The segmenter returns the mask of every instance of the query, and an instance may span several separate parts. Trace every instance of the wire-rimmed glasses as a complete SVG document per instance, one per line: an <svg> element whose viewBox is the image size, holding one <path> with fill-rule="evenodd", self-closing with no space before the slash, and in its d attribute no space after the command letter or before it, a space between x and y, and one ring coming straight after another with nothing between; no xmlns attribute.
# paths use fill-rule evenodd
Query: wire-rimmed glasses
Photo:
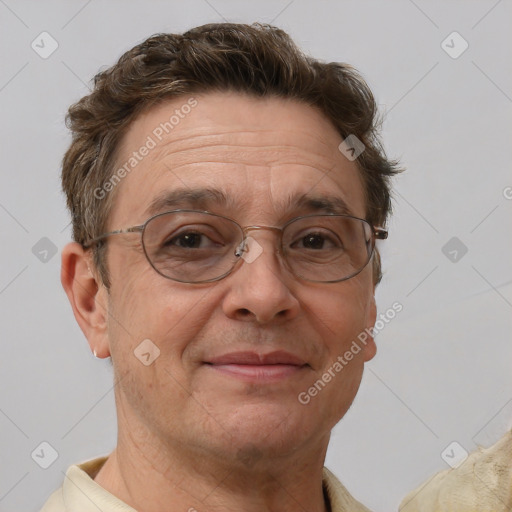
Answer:
<svg viewBox="0 0 512 512"><path fill-rule="evenodd" d="M273 230L278 236L278 251L285 266L294 276L309 281L327 283L337 282L349 279L362 271L371 259L374 252L376 239L386 239L388 234L385 229L371 226L366 220L351 216L339 214L305 215L290 220L281 227L267 226L241 226L232 219L207 211L180 209L154 215L143 224L103 234L88 241L83 247L88 248L113 235L140 232L143 250L151 266L162 276L182 283L203 283L217 281L229 275L241 260L252 261L248 256L255 247L261 248L248 233L257 230Z"/></svg>

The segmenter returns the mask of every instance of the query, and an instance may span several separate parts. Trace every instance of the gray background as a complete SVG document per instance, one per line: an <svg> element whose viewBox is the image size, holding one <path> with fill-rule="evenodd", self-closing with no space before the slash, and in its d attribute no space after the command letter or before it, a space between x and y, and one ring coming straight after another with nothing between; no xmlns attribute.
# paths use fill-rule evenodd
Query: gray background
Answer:
<svg viewBox="0 0 512 512"><path fill-rule="evenodd" d="M36 511L63 479L64 470L71 464L107 453L114 447L116 427L110 364L94 359L75 321L59 281L60 249L70 238L69 221L59 183L59 163L70 140L62 120L68 106L88 92L89 81L101 67L113 64L122 53L155 32L179 32L200 24L220 21L271 22L287 30L304 50L321 59L351 62L366 76L385 115L383 134L388 154L401 158L408 171L395 180L394 209L389 238L382 246L385 276L376 296L381 313L398 300L404 308L378 336L379 355L368 365L359 395L350 411L334 431L326 463L355 495L374 511L395 511L402 496L435 472L449 467L440 454L454 440L468 451L494 443L512 424L511 346L512 270L511 266L512 176L510 172L512 47L510 39L511 1L309 1L295 0L247 2L230 0L152 1L32 1L0 0L0 67L1 153L0 225L2 236L0 299L2 335L0 422L0 511ZM43 440L53 445L59 456L45 471L30 456ZM30 47L43 30L49 32L60 46L45 60ZM440 44L455 30L470 44L459 58L450 57ZM448 40L452 53L462 47L454 38ZM457 262L452 260L443 253L456 248ZM453 236L457 245L441 250ZM462 258L461 243L469 250Z"/></svg>

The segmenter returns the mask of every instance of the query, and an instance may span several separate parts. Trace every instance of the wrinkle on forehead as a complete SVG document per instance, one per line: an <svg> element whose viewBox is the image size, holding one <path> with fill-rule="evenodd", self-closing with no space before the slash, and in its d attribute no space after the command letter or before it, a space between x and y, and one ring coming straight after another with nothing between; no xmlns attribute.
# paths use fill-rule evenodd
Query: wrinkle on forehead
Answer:
<svg viewBox="0 0 512 512"><path fill-rule="evenodd" d="M298 147L318 156L335 154L341 138L327 117L318 109L296 99L270 96L261 98L234 92L216 92L195 96L198 105L166 134L156 147L155 153L167 142L171 142L176 151L226 143L233 146L239 144L250 146L279 146L283 141L287 145ZM179 97L159 104L140 114L129 128L120 146L121 152L135 150L146 136L151 135L156 127L167 121L176 108L185 103L186 98ZM280 143L276 144L275 132L279 133ZM297 122L298 114L301 119Z"/></svg>
<svg viewBox="0 0 512 512"><path fill-rule="evenodd" d="M130 203L130 209L124 206L125 212L142 211L161 190L184 186L213 185L238 195L237 202L249 205L252 197L270 210L274 209L273 205L293 190L303 193L311 189L336 191L356 210L364 214L364 195L361 178L356 164L347 160L337 149L341 138L329 121L319 112L306 104L273 98L263 100L241 96L231 97L227 103L214 94L198 98L198 106L150 151L120 185L125 189L119 198L122 203ZM127 158L142 145L155 127L172 113L179 102L169 102L140 116L133 124L123 140L120 161ZM231 111L225 112L224 107Z"/></svg>
<svg viewBox="0 0 512 512"><path fill-rule="evenodd" d="M154 151L154 162L157 163L167 155L185 155L189 152L211 151L215 149L222 153L232 150L251 155L256 152L283 154L291 153L321 160L331 160L336 157L337 145L329 144L320 138L308 133L299 133L282 130L267 130L216 132L212 128L212 133L200 134L191 130L188 137L183 137L178 140L170 139L157 145Z"/></svg>
<svg viewBox="0 0 512 512"><path fill-rule="evenodd" d="M189 136L169 137L157 143L148 156L137 166L141 168L149 164L154 167L161 163L167 164L166 160L171 159L172 169L195 161L199 162L238 163L248 165L254 164L267 165L283 163L307 165L325 171L331 168L342 158L337 148L336 141L330 144L315 135L272 129L240 132L234 131L218 133L213 127L208 134L198 134L196 130L187 130ZM135 139L134 135L124 140L120 152L118 167L131 156L132 152L138 150L148 133L142 129L142 136Z"/></svg>

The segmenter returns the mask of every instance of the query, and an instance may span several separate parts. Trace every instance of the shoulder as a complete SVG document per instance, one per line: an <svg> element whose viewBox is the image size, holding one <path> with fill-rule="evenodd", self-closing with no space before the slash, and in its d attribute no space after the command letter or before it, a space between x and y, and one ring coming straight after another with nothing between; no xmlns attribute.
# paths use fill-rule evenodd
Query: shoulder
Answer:
<svg viewBox="0 0 512 512"><path fill-rule="evenodd" d="M324 467L323 472L323 480L324 488L329 499L331 512L372 512L353 497L333 473Z"/></svg>
<svg viewBox="0 0 512 512"><path fill-rule="evenodd" d="M480 448L473 452L468 457L459 467L438 473L425 483L407 495L400 507L400 512L419 512L488 511L503 512L511 510L512 502L512 430L506 434L494 445L486 449Z"/></svg>
<svg viewBox="0 0 512 512"><path fill-rule="evenodd" d="M107 457L100 457L88 461L78 465L73 465L68 468L63 485L58 489L52 493L39 512L66 512L68 508L69 500L74 501L77 493L76 486L78 485L84 489L88 489L92 486L94 492L94 487L99 487L92 480L107 459ZM70 480L74 482L71 486L69 483Z"/></svg>

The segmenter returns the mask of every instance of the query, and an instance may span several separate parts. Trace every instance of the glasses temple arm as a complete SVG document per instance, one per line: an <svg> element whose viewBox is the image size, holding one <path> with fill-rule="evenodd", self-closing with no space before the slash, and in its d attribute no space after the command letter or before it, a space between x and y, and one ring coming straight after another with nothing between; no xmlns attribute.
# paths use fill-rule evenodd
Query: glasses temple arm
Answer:
<svg viewBox="0 0 512 512"><path fill-rule="evenodd" d="M144 229L144 225L136 225L138 226L133 226L125 229L121 229L106 233L90 239L82 244L83 248L87 249L91 247L97 243L113 235L128 233L136 232L140 232Z"/></svg>
<svg viewBox="0 0 512 512"><path fill-rule="evenodd" d="M373 230L375 238L382 240L387 239L388 237L388 232L386 229L378 227L374 227Z"/></svg>

